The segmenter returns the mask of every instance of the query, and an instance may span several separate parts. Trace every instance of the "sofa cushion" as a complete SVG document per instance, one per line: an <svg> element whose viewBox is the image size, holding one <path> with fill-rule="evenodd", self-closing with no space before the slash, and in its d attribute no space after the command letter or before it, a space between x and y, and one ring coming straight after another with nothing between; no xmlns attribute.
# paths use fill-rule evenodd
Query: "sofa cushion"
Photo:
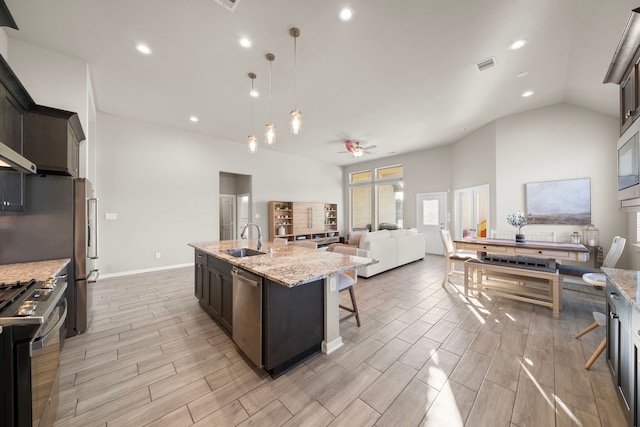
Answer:
<svg viewBox="0 0 640 427"><path fill-rule="evenodd" d="M410 229L406 229L406 235L417 235L418 233L417 229L415 228L408 228Z"/></svg>
<svg viewBox="0 0 640 427"><path fill-rule="evenodd" d="M359 248L364 249L369 249L369 242L382 239L386 239L390 238L390 234L389 230L380 230L375 232L365 233L361 238L359 244Z"/></svg>
<svg viewBox="0 0 640 427"><path fill-rule="evenodd" d="M359 231L353 231L349 232L348 238L347 241L349 245L358 246L363 235L368 233L370 231L366 230L361 230Z"/></svg>
<svg viewBox="0 0 640 427"><path fill-rule="evenodd" d="M396 238L397 237L405 236L406 234L406 230L404 229L398 229L396 230L390 230L389 233L390 233L390 237Z"/></svg>

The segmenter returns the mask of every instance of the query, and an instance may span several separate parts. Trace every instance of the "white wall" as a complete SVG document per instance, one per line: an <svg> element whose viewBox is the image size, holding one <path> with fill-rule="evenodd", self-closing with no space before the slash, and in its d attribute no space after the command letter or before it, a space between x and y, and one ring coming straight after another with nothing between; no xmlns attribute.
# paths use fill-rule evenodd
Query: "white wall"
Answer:
<svg viewBox="0 0 640 427"><path fill-rule="evenodd" d="M600 231L600 244L606 251L615 235L628 236L627 216L617 208L616 192L617 170L617 152L616 147L619 131L617 119L567 104L559 104L499 119L496 128L496 213L498 220L498 228L509 228L505 218L509 213L525 209L525 183L580 178L591 178L591 206L592 222ZM532 225L525 227L524 232L533 228L555 231L558 241L568 241L573 230L582 233L583 226L564 226ZM630 265L628 247L618 266Z"/></svg>
<svg viewBox="0 0 640 427"><path fill-rule="evenodd" d="M202 135L121 118L100 112L97 119L100 142L97 155L97 178L99 185L100 210L99 228L101 237L99 242L101 274L119 273L189 263L193 261L193 250L187 243L217 240L219 236L218 222L219 212L218 200L220 171L252 176L252 209L254 219L268 235L268 200L323 201L338 203L341 210L343 196L341 167L282 154L274 150L261 149L254 155L249 154L244 145L215 139ZM105 220L105 213L117 213L117 220ZM156 251L162 254L160 259L155 259Z"/></svg>

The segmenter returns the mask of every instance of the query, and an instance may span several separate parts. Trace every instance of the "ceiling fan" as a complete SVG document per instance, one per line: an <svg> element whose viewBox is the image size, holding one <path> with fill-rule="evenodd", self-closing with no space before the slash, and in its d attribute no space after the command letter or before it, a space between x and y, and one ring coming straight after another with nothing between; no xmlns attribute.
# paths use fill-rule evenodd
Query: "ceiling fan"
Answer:
<svg viewBox="0 0 640 427"><path fill-rule="evenodd" d="M352 153L353 156L358 158L362 156L366 153L367 154L372 154L374 149L378 147L375 145L364 146L364 147L360 145L360 142L356 141L346 140L345 145L346 151L342 151L337 153Z"/></svg>

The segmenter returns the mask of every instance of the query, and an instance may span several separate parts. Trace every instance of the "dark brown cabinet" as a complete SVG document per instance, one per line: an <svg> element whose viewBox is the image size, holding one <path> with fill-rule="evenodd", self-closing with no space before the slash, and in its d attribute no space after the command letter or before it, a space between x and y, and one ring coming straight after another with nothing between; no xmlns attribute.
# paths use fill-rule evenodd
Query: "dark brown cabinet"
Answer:
<svg viewBox="0 0 640 427"><path fill-rule="evenodd" d="M23 153L23 127L24 111L14 98L4 87L0 86L0 134L1 142L13 150L21 154ZM20 212L24 210L24 174L12 171L0 172L0 210L6 212Z"/></svg>
<svg viewBox="0 0 640 427"><path fill-rule="evenodd" d="M77 178L79 174L79 145L85 138L77 113L47 107L37 106L27 112L25 123L25 156L36 164L39 173L47 173L69 175Z"/></svg>
<svg viewBox="0 0 640 427"><path fill-rule="evenodd" d="M608 317L607 322L607 346L606 350L607 364L611 373L618 396L622 404L622 408L631 426L635 415L635 372L634 347L631 336L631 305L609 281L606 288Z"/></svg>
<svg viewBox="0 0 640 427"><path fill-rule="evenodd" d="M226 329L230 332L232 331L233 289L231 275L231 265L228 263L201 251L195 250L195 282L194 293L203 308Z"/></svg>

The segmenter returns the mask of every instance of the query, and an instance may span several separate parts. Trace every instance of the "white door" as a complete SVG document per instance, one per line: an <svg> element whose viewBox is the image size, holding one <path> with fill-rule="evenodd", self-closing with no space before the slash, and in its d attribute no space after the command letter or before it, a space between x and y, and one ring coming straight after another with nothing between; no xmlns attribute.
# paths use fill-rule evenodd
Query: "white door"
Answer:
<svg viewBox="0 0 640 427"><path fill-rule="evenodd" d="M445 228L447 211L447 192L440 192L436 193L417 193L417 231L424 234L425 242L425 253L443 255L444 253L440 230Z"/></svg>
<svg viewBox="0 0 640 427"><path fill-rule="evenodd" d="M455 190L455 233L454 238L469 237L489 237L488 229L490 229L489 218L489 205L490 201L489 184Z"/></svg>
<svg viewBox="0 0 640 427"><path fill-rule="evenodd" d="M235 240L235 235L234 219L235 217L235 195L219 195L220 217L220 240Z"/></svg>
<svg viewBox="0 0 640 427"><path fill-rule="evenodd" d="M242 226L250 222L250 218L249 205L250 196L247 192L247 194L241 194L237 196L237 218L238 216L237 225L237 235L239 236L242 230ZM250 228L249 233L251 234L252 230Z"/></svg>

